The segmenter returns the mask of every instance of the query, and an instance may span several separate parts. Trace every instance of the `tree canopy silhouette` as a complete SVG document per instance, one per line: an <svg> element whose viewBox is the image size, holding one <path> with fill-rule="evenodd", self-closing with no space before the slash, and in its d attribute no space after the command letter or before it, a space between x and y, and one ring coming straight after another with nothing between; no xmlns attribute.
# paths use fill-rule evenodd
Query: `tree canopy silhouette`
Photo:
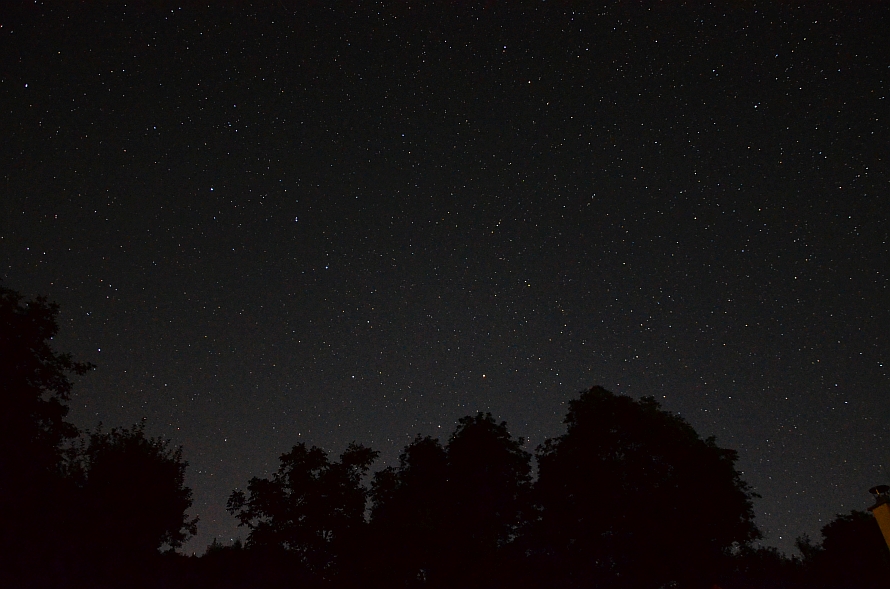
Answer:
<svg viewBox="0 0 890 589"><path fill-rule="evenodd" d="M854 510L847 514L839 514L821 529L822 542L816 545L806 537L797 539L797 546L803 555L808 574L807 585L811 587L829 589L871 589L886 588L890 582L890 553L879 527L873 515L867 512Z"/></svg>
<svg viewBox="0 0 890 589"><path fill-rule="evenodd" d="M78 451L74 470L80 481L84 536L96 550L115 555L125 554L131 557L150 555L163 548L176 549L196 533L198 518L189 518L186 512L192 506L192 490L183 483L187 464L182 458L182 447L172 448L168 439L146 437L144 420L130 428L115 428L106 433L100 428L89 434L86 442Z"/></svg>
<svg viewBox="0 0 890 589"><path fill-rule="evenodd" d="M306 566L315 571L332 570L338 563L338 557L347 551L365 524L364 516L367 492L361 482L379 453L359 445L352 444L341 454L339 462L331 462L324 451L314 446L309 449L302 442L280 457L280 468L269 478L252 478L248 484L247 494L237 489L230 495L226 509L250 530L246 544L250 548L272 551L285 551L298 557Z"/></svg>
<svg viewBox="0 0 890 589"><path fill-rule="evenodd" d="M190 521L184 514L191 504L191 490L184 486L185 463L179 449L171 449L167 441L146 438L143 425L90 434L79 444L72 443L80 431L65 419L72 387L71 376L84 374L94 366L73 361L70 355L57 353L49 344L58 331L58 306L41 297L28 301L13 290L0 286L0 398L4 402L0 414L0 498L5 509L0 532L0 583L15 586L67 586L90 585L101 581L100 568L112 561L123 571L124 564L152 558L160 547L177 548L195 532L196 519Z"/></svg>
<svg viewBox="0 0 890 589"><path fill-rule="evenodd" d="M522 449L522 440L511 437L505 422L497 423L489 413L461 418L446 447L434 439L418 437L401 455L399 465L376 473L372 489L372 537L377 548L377 563L384 576L401 583L408 581L467 585L471 578L487 575L492 569L496 553L514 539L523 521L530 488L530 454Z"/></svg>
<svg viewBox="0 0 890 589"><path fill-rule="evenodd" d="M16 566L32 566L24 564L30 557L64 541L60 538L62 523L66 518L70 490L61 470L64 443L77 436L77 427L65 421L72 384L68 377L86 373L93 365L73 361L70 355L55 352L50 343L58 331L57 318L58 306L41 297L27 302L19 293L0 285L0 397L3 403L0 413L0 502L4 507L3 524L0 528L0 555Z"/></svg>
<svg viewBox="0 0 890 589"><path fill-rule="evenodd" d="M371 551L367 563L371 576L381 582L401 583L407 581L422 582L434 575L447 544L441 534L446 518L443 508L447 501L447 454L439 441L430 437L418 437L405 448L399 458L399 466L389 467L375 473L371 489Z"/></svg>
<svg viewBox="0 0 890 589"><path fill-rule="evenodd" d="M713 438L703 440L685 420L664 410L651 397L636 401L595 386L569 403L566 433L538 448L539 477L535 489L540 515L533 539L545 570L569 583L598 583L625 587L704 586L713 582L732 547L746 544L760 536L753 522L752 493L734 466L737 456L735 451L717 447Z"/></svg>
<svg viewBox="0 0 890 589"><path fill-rule="evenodd" d="M334 462L322 449L299 444L281 456L279 469L268 478L251 478L245 491L232 491L226 507L249 532L244 548L213 546L202 564L158 550L180 548L196 531L197 520L186 515L193 501L184 479L187 464L168 440L146 437L144 422L131 427L87 432L79 445L71 443L79 431L65 420L72 377L93 368L52 350L58 308L41 297L29 302L16 292L0 286L0 470L0 496L7 510L0 533L0 582L14 586L108 586L139 581L147 586L177 586L175 579L212 579L231 586L284 585L298 579L301 585L468 587L602 586L640 589L674 587L795 587L803 578L808 586L829 589L884 587L890 567L890 556L872 516L861 512L840 516L824 527L822 544L801 540L802 561L785 558L774 550L751 547L759 533L753 522L752 493L735 468L736 452L718 447L713 438L702 439L685 420L664 410L651 398L635 400L594 387L569 403L565 433L537 448L538 479L531 481L531 456L506 427L486 412L462 418L446 444L420 435L401 453L398 464L375 473L369 491L362 484L378 452L352 443Z"/></svg>
<svg viewBox="0 0 890 589"><path fill-rule="evenodd" d="M445 509L449 516L449 539L454 556L466 566L487 561L498 550L509 544L516 536L523 523L523 517L528 515L528 502L531 485L531 454L522 449L523 439L511 437L505 422L497 423L490 413L461 418L447 445L448 483L448 500Z"/></svg>
<svg viewBox="0 0 890 589"><path fill-rule="evenodd" d="M0 441L5 444L11 441L21 450L14 456L0 456L0 468L12 468L12 458L18 467L26 460L30 463L29 470L35 465L53 470L58 466L61 442L77 436L77 428L64 420L68 412L67 403L73 386L68 375L81 375L93 368L92 364L75 362L69 354L59 354L52 349L50 342L58 332L58 306L42 296L27 302L19 293L0 285L0 392L4 401L4 409L0 414Z"/></svg>

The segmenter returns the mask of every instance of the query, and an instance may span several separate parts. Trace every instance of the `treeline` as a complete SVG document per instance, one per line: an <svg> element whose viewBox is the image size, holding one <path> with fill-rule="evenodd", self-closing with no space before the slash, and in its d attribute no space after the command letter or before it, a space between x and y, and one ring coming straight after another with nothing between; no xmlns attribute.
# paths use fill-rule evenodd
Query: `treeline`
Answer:
<svg viewBox="0 0 890 589"><path fill-rule="evenodd" d="M195 533L197 521L185 515L192 503L191 490L184 485L185 465L179 449L171 447L168 441L146 437L143 424L106 431L100 425L94 431L80 431L65 420L72 386L69 375L83 375L94 366L76 362L69 355L56 353L49 344L57 332L57 306L42 298L27 302L17 293L0 285L0 464L0 587L74 587L111 586L124 578L149 577L152 564L160 549L174 550Z"/></svg>
<svg viewBox="0 0 890 589"><path fill-rule="evenodd" d="M771 548L758 548L752 501L756 497L736 468L737 453L700 437L690 425L648 397L638 401L594 387L569 403L564 434L528 453L523 442L489 414L463 417L447 441L419 436L404 449L397 465L370 473L378 452L354 443L336 457L300 443L281 456L279 469L268 478L254 478L230 495L226 508L245 530L245 540L227 546L214 541L200 558L175 552L196 533L198 521L187 514L192 502L181 451L166 440L146 437L143 424L111 430L80 431L65 420L73 376L94 368L54 351L48 344L57 331L57 307L44 299L26 301L17 293L0 285L0 381L5 409L0 413L0 526L0 587L332 587L691 588L873 588L889 586L890 554L870 513L843 514L823 528L823 541L798 540L802 557L790 558Z"/></svg>

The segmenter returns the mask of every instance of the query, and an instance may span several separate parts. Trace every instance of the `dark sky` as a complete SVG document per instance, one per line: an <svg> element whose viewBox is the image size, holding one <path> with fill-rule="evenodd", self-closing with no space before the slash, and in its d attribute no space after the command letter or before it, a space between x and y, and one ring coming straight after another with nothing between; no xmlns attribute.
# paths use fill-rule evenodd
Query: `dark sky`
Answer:
<svg viewBox="0 0 890 589"><path fill-rule="evenodd" d="M201 552L214 535L228 540L239 533L223 506L231 490L276 468L279 455L301 440L339 454L352 439L381 451L380 469L418 433L447 437L463 415L487 410L534 446L562 431L566 402L593 384L633 396L651 395L722 445L740 451L739 467L757 492L756 515L768 543L789 551L797 535L813 534L836 513L870 506L869 486L890 480L887 450L890 421L888 247L888 122L890 118L890 9L875 2L796 8L784 2L664 3L615 2L599 7L570 2L332 3L281 1L262 7L133 7L29 3L0 9L0 195L0 278L28 296L46 294L62 308L57 348L100 367L78 382L70 416L81 427L128 425L146 416L149 431L183 445L201 533L186 549Z"/></svg>

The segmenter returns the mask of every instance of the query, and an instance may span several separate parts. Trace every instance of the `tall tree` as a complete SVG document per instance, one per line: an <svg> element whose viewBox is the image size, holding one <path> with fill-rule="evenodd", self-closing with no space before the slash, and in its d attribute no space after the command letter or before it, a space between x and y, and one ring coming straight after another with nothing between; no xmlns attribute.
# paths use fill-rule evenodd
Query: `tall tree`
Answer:
<svg viewBox="0 0 890 589"><path fill-rule="evenodd" d="M886 588L890 583L890 553L877 523L870 513L855 510L847 514L839 514L821 529L822 543L815 544L805 537L798 539L797 545L804 557L808 586L821 589L871 589Z"/></svg>
<svg viewBox="0 0 890 589"><path fill-rule="evenodd" d="M497 423L489 413L480 413L474 417L467 416L461 419L447 446L449 508L453 545L463 551L463 560L483 560L513 540L522 524L527 505L531 479L531 455L522 449L523 439L511 437L505 422Z"/></svg>
<svg viewBox="0 0 890 589"><path fill-rule="evenodd" d="M550 564L554 575L562 575L565 582L602 583L626 587L703 586L713 583L733 546L744 545L760 535L753 522L752 493L734 466L737 456L734 451L718 447L713 438L703 440L685 420L664 410L651 397L636 401L596 386L569 403L566 434L546 442L538 451L539 475L535 490L541 512L535 535L543 565Z"/></svg>
<svg viewBox="0 0 890 589"><path fill-rule="evenodd" d="M192 490L184 484L187 463L182 459L182 447L171 447L170 440L146 437L144 420L130 428L116 428L104 433L101 428L90 434L78 453L76 469L81 483L82 527L89 544L100 552L119 557L139 558L156 554L160 548L176 549L196 533L198 518L190 518L187 513L192 504Z"/></svg>
<svg viewBox="0 0 890 589"><path fill-rule="evenodd" d="M523 440L511 437L505 422L497 423L489 413L461 418L455 431L444 448L435 439L418 437L401 455L399 464L376 474L372 492L372 525L374 544L379 548L376 560L390 582L427 584L466 585L479 582L490 575L501 550L513 540L521 524L530 486L530 455L522 449Z"/></svg>
<svg viewBox="0 0 890 589"><path fill-rule="evenodd" d="M404 449L399 458L399 464L375 473L371 489L371 509L370 552L366 563L370 576L385 585L422 584L440 574L441 556L448 546L442 533L447 517L443 509L447 502L447 453L438 440L419 436Z"/></svg>
<svg viewBox="0 0 890 589"><path fill-rule="evenodd" d="M341 557L354 543L365 523L364 516L367 493L361 482L379 453L360 445L352 444L341 454L338 462L331 462L324 451L314 446L309 449L302 442L280 457L280 467L269 479L253 477L248 483L247 494L237 489L230 495L226 509L239 520L239 524L250 529L246 544L250 548L271 551L285 551L296 556L309 568L318 572L335 570Z"/></svg>
<svg viewBox="0 0 890 589"><path fill-rule="evenodd" d="M60 542L63 514L70 493L61 474L63 444L77 435L77 429L65 420L72 386L70 376L85 374L93 365L73 361L70 355L57 353L51 346L51 341L58 331L58 306L41 297L27 302L19 293L0 285L0 442L0 503L5 508L0 529L0 557L8 558L15 565L22 565L31 556L51 550L54 543Z"/></svg>

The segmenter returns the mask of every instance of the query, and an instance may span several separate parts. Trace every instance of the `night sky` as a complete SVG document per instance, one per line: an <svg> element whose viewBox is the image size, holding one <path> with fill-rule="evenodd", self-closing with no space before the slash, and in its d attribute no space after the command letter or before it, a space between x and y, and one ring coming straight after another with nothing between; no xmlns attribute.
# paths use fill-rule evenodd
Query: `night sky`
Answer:
<svg viewBox="0 0 890 589"><path fill-rule="evenodd" d="M722 446L738 449L744 477L762 497L754 505L766 543L790 552L798 535L814 535L834 514L871 505L867 487L890 480L890 348L888 121L890 116L890 7L859 2L801 8L783 2L667 3L613 2L603 6L567 2L279 2L263 6L107 6L4 2L0 20L0 279L27 296L46 295L61 305L58 348L99 366L77 382L70 418L80 427L125 426L146 417L148 431L183 445L200 533L185 549L201 553L211 539L244 536L223 508L229 492L277 468L279 455L301 440L338 454L354 439L382 452L375 471L394 460L416 433L447 438L461 416L487 410L533 447L562 431L567 401L594 384L635 397L650 395Z"/></svg>

